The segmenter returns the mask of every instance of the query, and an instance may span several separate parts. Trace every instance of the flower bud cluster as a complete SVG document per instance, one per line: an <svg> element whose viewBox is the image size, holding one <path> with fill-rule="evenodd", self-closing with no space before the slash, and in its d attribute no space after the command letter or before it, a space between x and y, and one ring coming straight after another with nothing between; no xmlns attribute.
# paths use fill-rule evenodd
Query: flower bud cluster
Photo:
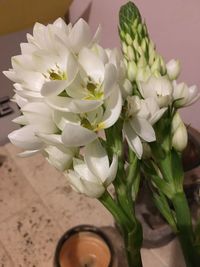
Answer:
<svg viewBox="0 0 200 267"><path fill-rule="evenodd" d="M156 76L165 75L166 73L166 67L165 63L163 59L156 51L154 43L150 40L147 29L146 24L142 20L140 15L137 12L132 14L131 19L127 20L125 16L121 18L119 32L121 40L122 45L122 49L124 56L124 62L127 68L127 75L128 79L132 82L136 81L146 81L152 74Z"/></svg>

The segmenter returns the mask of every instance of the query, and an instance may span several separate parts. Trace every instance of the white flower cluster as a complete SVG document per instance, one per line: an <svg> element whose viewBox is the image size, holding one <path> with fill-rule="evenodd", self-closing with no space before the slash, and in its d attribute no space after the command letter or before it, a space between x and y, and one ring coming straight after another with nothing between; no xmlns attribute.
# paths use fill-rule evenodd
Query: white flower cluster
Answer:
<svg viewBox="0 0 200 267"><path fill-rule="evenodd" d="M156 141L156 135L153 126L162 116L169 107L172 107L176 109L193 104L200 96L200 92L196 86L189 87L184 83L177 84L176 80L180 73L180 63L176 60L172 60L165 64L161 56L156 53L154 45L151 40L147 45L143 46L143 43L135 45L135 42L129 38L126 42L122 42L122 48L125 55L124 61L127 68L127 75L128 81L125 81L124 85L122 88L122 93L126 107L125 121L123 129L124 135L129 145L136 154L138 158L142 158L144 147L149 142ZM176 130L176 137L173 128L172 130L172 145L180 151L184 149L187 144L187 132L184 124L179 116L181 122L178 133ZM136 51L139 56L136 60L133 56ZM146 59L145 54L148 50L148 60ZM137 88L135 92L133 91L134 87ZM133 50L134 53L129 52Z"/></svg>
<svg viewBox="0 0 200 267"><path fill-rule="evenodd" d="M188 87L183 83L177 84L176 80L180 72L180 65L178 61L172 60L165 65L163 58L156 53L153 43L147 39L139 45L136 40L132 41L129 35L123 43L124 61L121 55L116 49L112 50L104 49L98 44L98 38L100 31L100 26L93 36L87 23L81 19L74 25L66 25L62 19L58 19L52 24L45 26L36 22L33 31L33 35L27 35L28 43L21 43L21 54L12 58L12 69L3 73L14 82L15 94L14 99L21 109L23 115L13 120L24 127L9 134L10 142L24 149L20 156L30 156L39 152L43 153L47 160L58 169L65 173L69 182L75 190L92 197L100 197L106 188L115 178L118 166L118 159L116 155L109 159L106 150L102 145L99 139L101 132L115 124L120 116L123 121L123 136L129 146L136 154L138 158L142 158L144 147L157 139L153 126L163 115L169 107L178 108L191 104L199 98L200 94L196 86ZM172 127L172 143L177 150L181 151L187 143L187 133L180 117L176 114Z"/></svg>
<svg viewBox="0 0 200 267"><path fill-rule="evenodd" d="M117 157L113 154L113 160L110 167L108 157L98 138L100 132L114 124L120 116L122 105L122 100L119 86L122 82L123 76L123 66L119 53L115 50L104 50L98 43L98 38L100 31L100 26L94 36L93 36L87 23L81 19L74 25L66 25L62 19L58 19L52 24L45 26L36 22L33 31L33 35L27 35L28 43L21 43L21 54L12 58L12 69L3 73L14 82L15 94L14 99L21 109L23 115L13 120L24 127L9 134L10 141L25 150L20 156L30 156L38 152L42 152L51 164L60 170L65 172L72 186L82 193L98 198L103 192L106 186L115 178L117 167Z"/></svg>

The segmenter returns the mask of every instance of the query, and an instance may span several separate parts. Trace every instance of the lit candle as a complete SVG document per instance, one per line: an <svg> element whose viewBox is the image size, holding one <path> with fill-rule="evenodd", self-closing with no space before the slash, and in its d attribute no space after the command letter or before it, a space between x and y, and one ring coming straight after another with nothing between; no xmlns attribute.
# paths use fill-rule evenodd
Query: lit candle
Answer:
<svg viewBox="0 0 200 267"><path fill-rule="evenodd" d="M76 227L71 230L65 234L58 244L56 255L57 258L56 261L57 262L56 267L111 267L112 255L110 245L101 231L97 230L97 228L89 226L79 226L81 227Z"/></svg>

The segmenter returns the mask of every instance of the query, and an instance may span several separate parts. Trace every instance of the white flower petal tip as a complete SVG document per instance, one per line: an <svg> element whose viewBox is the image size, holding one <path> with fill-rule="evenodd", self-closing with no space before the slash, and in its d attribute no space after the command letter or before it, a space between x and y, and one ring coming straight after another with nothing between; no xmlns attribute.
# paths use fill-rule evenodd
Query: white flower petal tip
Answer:
<svg viewBox="0 0 200 267"><path fill-rule="evenodd" d="M96 133L95 133L92 131L77 124L74 124L66 123L65 127L62 134L62 142L68 147L77 147L86 145L95 140L97 137Z"/></svg>
<svg viewBox="0 0 200 267"><path fill-rule="evenodd" d="M59 111L64 112L84 113L91 111L101 106L102 102L101 100L83 100L75 99L67 97L55 96L50 96L45 99L46 103L52 108Z"/></svg>
<svg viewBox="0 0 200 267"><path fill-rule="evenodd" d="M34 126L27 125L29 126L24 126L23 128L14 131L9 134L8 137L11 143L26 150L35 150L42 149L43 147L43 143L37 138L35 134L36 130Z"/></svg>
<svg viewBox="0 0 200 267"><path fill-rule="evenodd" d="M165 77L156 77L152 76L146 81L148 82L140 82L139 84L139 88L142 95L145 99L151 97L155 99L159 106L160 107L166 107L171 103L172 99L173 89L171 81Z"/></svg>
<svg viewBox="0 0 200 267"><path fill-rule="evenodd" d="M126 139L128 144L130 147L136 154L139 159L141 159L143 151L143 148L142 143L140 139L136 134L129 123L127 122L125 122L123 128L123 133Z"/></svg>
<svg viewBox="0 0 200 267"><path fill-rule="evenodd" d="M115 86L111 94L107 100L105 102L105 107L106 107L102 122L100 126L100 129L102 124L102 128L108 128L112 126L118 119L120 116L122 108L122 98L120 90L118 86Z"/></svg>
<svg viewBox="0 0 200 267"><path fill-rule="evenodd" d="M43 153L50 164L52 165L57 169L63 172L64 171L68 169L72 164L73 160L73 158L75 155L76 150L72 149L65 148L61 150L54 146L48 146L44 149L44 153Z"/></svg>
<svg viewBox="0 0 200 267"><path fill-rule="evenodd" d="M174 103L175 107L179 108L189 106L196 102L200 97L200 91L197 87L196 85L189 87L184 83L177 84L175 80L173 83L174 90L173 91L173 95Z"/></svg>
<svg viewBox="0 0 200 267"><path fill-rule="evenodd" d="M177 60L171 59L173 60L170 60L166 65L167 71L168 77L169 75L170 80L176 80L178 77L180 73L181 69L180 62Z"/></svg>
<svg viewBox="0 0 200 267"><path fill-rule="evenodd" d="M106 187L110 185L116 176L118 165L118 159L116 155L114 155L111 165L109 167L109 160L106 151L103 147L98 139L97 139L85 147L84 161L76 158L73 159L73 163L74 171L70 170L65 174L70 178L68 180L69 182L75 190L90 197L99 198L104 192Z"/></svg>

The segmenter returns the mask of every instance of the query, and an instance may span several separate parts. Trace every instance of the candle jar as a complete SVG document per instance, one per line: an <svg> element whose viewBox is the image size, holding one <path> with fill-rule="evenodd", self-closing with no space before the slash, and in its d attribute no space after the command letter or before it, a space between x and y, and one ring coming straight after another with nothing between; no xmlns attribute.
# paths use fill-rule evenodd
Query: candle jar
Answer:
<svg viewBox="0 0 200 267"><path fill-rule="evenodd" d="M62 236L58 242L55 253L54 262L54 267L117 267L117 260L114 249L107 235L103 231L96 227L89 225L79 225L69 230Z"/></svg>

